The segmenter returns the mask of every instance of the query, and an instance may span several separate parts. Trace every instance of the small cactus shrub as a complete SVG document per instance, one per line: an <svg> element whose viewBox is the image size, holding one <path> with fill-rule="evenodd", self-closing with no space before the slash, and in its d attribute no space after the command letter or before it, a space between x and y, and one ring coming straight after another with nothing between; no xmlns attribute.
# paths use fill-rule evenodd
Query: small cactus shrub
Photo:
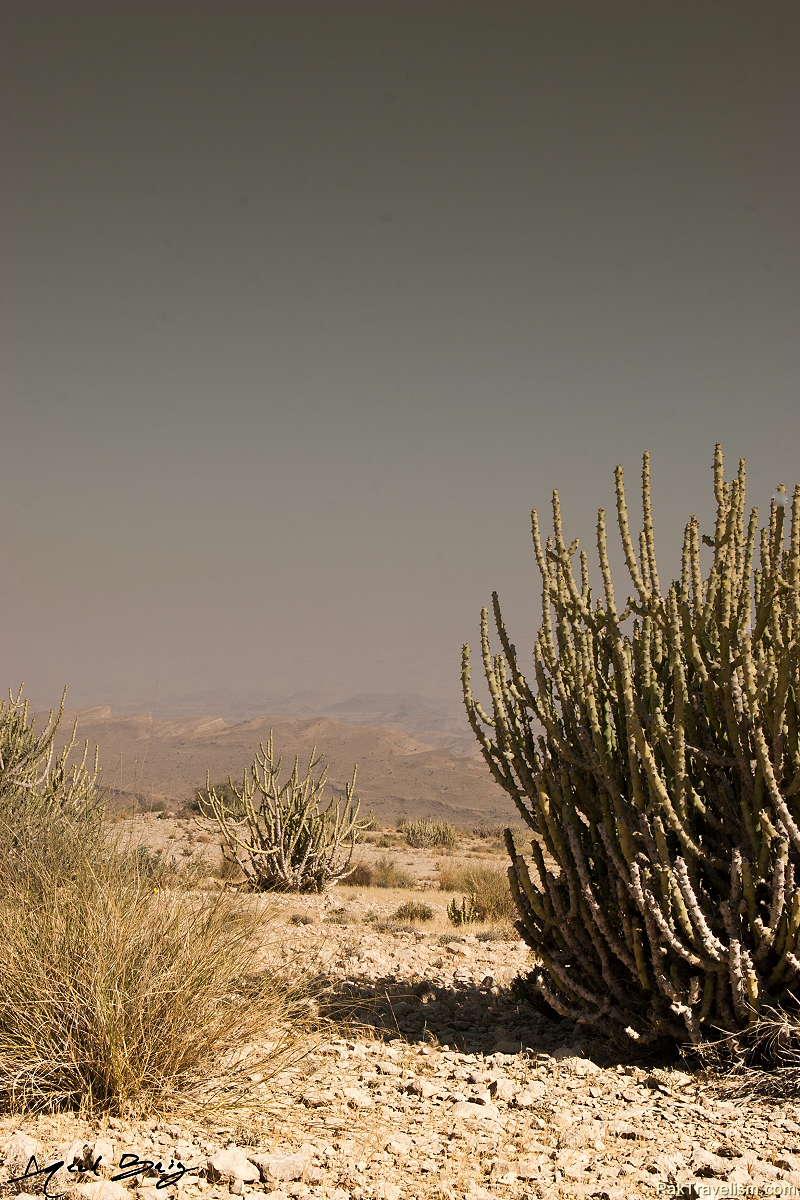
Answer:
<svg viewBox="0 0 800 1200"><path fill-rule="evenodd" d="M481 654L490 697L489 711L472 691L470 647L463 649L462 684L468 718L493 778L509 794L533 835L527 859L507 831L511 883L519 913L517 927L538 958L528 986L556 1012L576 1022L637 1040L700 1043L720 1033L749 1030L766 1010L796 1008L800 972L800 484L789 498L780 486L763 520L747 505L745 460L732 480L725 479L723 452L717 445L713 470L716 511L713 529L705 535L695 515L685 524L679 577L662 586L656 558L649 454L642 461L642 532L632 534L622 468L616 470L617 525L633 594L620 605L611 568L604 509L598 511L596 535L600 588L595 597L587 553L565 538L559 495L552 494L553 533L543 542L537 512L532 513L532 543L542 582L542 622L534 645L532 676L525 677L494 593L493 610L499 650L491 644L488 610L481 615Z"/></svg>
<svg viewBox="0 0 800 1200"><path fill-rule="evenodd" d="M482 923L487 919L487 915L478 898L473 894L463 895L460 899L455 897L449 902L447 911L450 922L456 926L461 926L474 923Z"/></svg>
<svg viewBox="0 0 800 1200"><path fill-rule="evenodd" d="M402 820L399 827L409 847L422 849L435 848L451 849L457 844L458 835L454 826L448 822L427 817L414 820Z"/></svg>
<svg viewBox="0 0 800 1200"><path fill-rule="evenodd" d="M209 784L197 797L201 818L215 823L221 839L223 859L242 872L244 889L254 891L319 892L350 874L354 847L363 831L355 789L356 767L343 797L324 800L328 769L314 747L305 772L301 772L297 756L290 774L281 782L281 757L276 754L271 730L266 746L262 744L251 766L244 773L240 786L229 780L228 790L222 794Z"/></svg>
<svg viewBox="0 0 800 1200"><path fill-rule="evenodd" d="M518 913L509 883L508 870L491 866L478 866L467 863L440 864L438 868L438 886L440 891L455 893L474 897L476 907L480 907L484 914L483 920L498 922L512 922Z"/></svg>

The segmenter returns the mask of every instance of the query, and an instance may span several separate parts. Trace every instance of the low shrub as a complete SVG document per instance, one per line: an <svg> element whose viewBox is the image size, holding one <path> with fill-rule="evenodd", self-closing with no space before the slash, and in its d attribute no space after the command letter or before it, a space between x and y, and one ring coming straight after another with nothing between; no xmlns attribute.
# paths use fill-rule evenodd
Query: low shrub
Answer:
<svg viewBox="0 0 800 1200"><path fill-rule="evenodd" d="M490 840L503 844L505 825L491 825L483 823L473 827L471 831L472 836L480 840Z"/></svg>
<svg viewBox="0 0 800 1200"><path fill-rule="evenodd" d="M353 886L387 888L413 888L416 882L410 874L399 867L387 856L380 856L373 865L362 861L358 862L342 882L343 886Z"/></svg>
<svg viewBox="0 0 800 1200"><path fill-rule="evenodd" d="M500 943L517 942L521 939L519 933L513 924L509 923L503 923L499 924L495 924L488 928L483 930L477 931L475 935L477 941L483 943Z"/></svg>
<svg viewBox="0 0 800 1200"><path fill-rule="evenodd" d="M434 910L428 905L422 902L408 901L399 906L395 911L393 915L395 920L412 922L417 921L427 921L433 919L434 915Z"/></svg>
<svg viewBox="0 0 800 1200"><path fill-rule="evenodd" d="M304 1051L308 1007L301 982L252 969L261 941L263 915L224 894L209 900L161 889L159 882L174 869L157 854L112 837L104 820L95 777L81 759L73 769L64 756L50 757L57 716L40 736L33 732L24 704L0 705L0 1112L25 1113L66 1109L127 1116L243 1104L254 1087L251 1074L271 1079Z"/></svg>
<svg viewBox="0 0 800 1200"><path fill-rule="evenodd" d="M181 864L175 855L168 855L161 849L154 850L141 843L133 849L139 878L154 889L170 889L181 888L188 890L197 887L207 870L207 864L197 858Z"/></svg>
<svg viewBox="0 0 800 1200"><path fill-rule="evenodd" d="M399 828L409 846L413 848L452 848L457 844L458 838L457 831L453 825L448 822L427 817L414 820L403 820Z"/></svg>
<svg viewBox="0 0 800 1200"><path fill-rule="evenodd" d="M342 882L342 886L355 887L369 887L374 886L374 871L371 865L363 861L359 861L352 868L349 874Z"/></svg>
<svg viewBox="0 0 800 1200"><path fill-rule="evenodd" d="M800 1021L797 1014L778 1008L769 1008L746 1030L724 1035L693 1048L692 1058L706 1070L712 1091L719 1091L725 1099L736 1098L748 1099L755 1097L781 1102L795 1100L800 1090Z"/></svg>
<svg viewBox="0 0 800 1200"><path fill-rule="evenodd" d="M212 793L217 797L221 808L229 819L237 822L245 817L245 805L238 795L230 780L226 780L197 790L193 799L188 803L187 807L192 814L201 815L208 809L210 797Z"/></svg>

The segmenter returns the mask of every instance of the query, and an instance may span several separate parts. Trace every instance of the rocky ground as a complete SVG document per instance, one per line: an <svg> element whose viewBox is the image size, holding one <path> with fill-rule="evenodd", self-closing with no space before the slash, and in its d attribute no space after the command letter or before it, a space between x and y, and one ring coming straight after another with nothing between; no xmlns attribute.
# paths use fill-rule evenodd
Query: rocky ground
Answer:
<svg viewBox="0 0 800 1200"><path fill-rule="evenodd" d="M460 1200L594 1197L621 1200L660 1195L800 1195L800 1115L795 1107L721 1099L705 1082L674 1066L618 1060L601 1044L577 1035L568 1023L551 1021L515 999L510 983L529 963L525 947L502 928L454 929L446 918L447 896L432 888L431 856L418 855L419 891L340 887L327 897L280 898L272 901L265 961L313 958L330 1020L291 1077L263 1088L263 1111L228 1119L88 1122L62 1115L0 1120L0 1180L20 1176L34 1153L39 1167L63 1161L60 1171L0 1187L0 1194L71 1192L88 1200L155 1200L166 1193L208 1200L234 1195L321 1200ZM433 919L410 926L392 918L401 900L422 897L435 910ZM193 836L176 824L172 842ZM87 1169L102 1155L97 1172Z"/></svg>

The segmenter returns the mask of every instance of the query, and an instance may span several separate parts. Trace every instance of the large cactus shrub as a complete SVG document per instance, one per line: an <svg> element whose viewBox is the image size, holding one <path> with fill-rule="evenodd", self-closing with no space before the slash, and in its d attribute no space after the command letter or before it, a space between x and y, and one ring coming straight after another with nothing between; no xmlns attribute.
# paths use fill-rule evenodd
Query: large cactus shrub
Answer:
<svg viewBox="0 0 800 1200"><path fill-rule="evenodd" d="M485 760L533 833L529 859L524 858L507 830L511 886L519 911L518 928L538 960L528 985L554 1011L577 1022L638 1040L698 1043L720 1031L746 1031L768 1010L796 1005L800 972L800 484L790 504L780 488L762 525L756 508L747 513L745 463L728 482L719 445L714 460L715 527L707 537L693 515L684 530L680 578L662 587L656 562L649 455L644 455L642 477L643 526L636 543L630 530L622 467L616 469L617 524L634 595L619 606L609 559L605 512L597 520L600 597L593 597L588 556L564 536L559 496L552 494L553 532L543 543L536 511L532 515L532 541L542 581L542 621L534 647L531 681L523 673L494 593L493 608L500 653L492 651L488 610L482 612L481 648L491 702L488 712L472 691L469 646L463 647L462 680L467 713Z"/></svg>
<svg viewBox="0 0 800 1200"><path fill-rule="evenodd" d="M253 762L245 771L240 785L230 780L224 791L210 785L196 797L201 819L214 821L220 834L224 865L242 873L244 887L253 891L318 892L352 873L352 851L368 823L359 817L360 804L355 792L356 767L342 797L324 798L328 774L326 764L313 748L304 773L296 756L290 773L281 781L281 757L276 753L272 730L265 745L261 744Z"/></svg>

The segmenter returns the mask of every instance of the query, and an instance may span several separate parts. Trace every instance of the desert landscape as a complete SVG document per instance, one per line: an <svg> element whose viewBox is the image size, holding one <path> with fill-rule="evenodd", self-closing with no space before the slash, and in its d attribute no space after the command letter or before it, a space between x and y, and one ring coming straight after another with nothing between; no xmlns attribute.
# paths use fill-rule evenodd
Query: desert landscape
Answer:
<svg viewBox="0 0 800 1200"><path fill-rule="evenodd" d="M292 752L306 757L315 745L326 750L332 787L341 791L354 762L359 763L359 790L365 810L372 810L381 821L398 821L404 817L435 815L461 824L504 821L514 816L513 805L488 776L472 742L467 744L463 732L470 733L462 716L459 742L448 731L438 737L433 730L425 738L398 725L391 726L324 716L294 717L278 712L235 721L211 714L170 719L149 714L115 715L110 707L66 713L59 745L64 741L77 718L82 739L99 748L105 784L120 807L164 805L168 811L180 808L211 775L212 782L224 781L230 773L239 778L258 743L272 727L280 744L292 747Z"/></svg>
<svg viewBox="0 0 800 1200"><path fill-rule="evenodd" d="M712 458L717 513L704 562L700 522L690 515L684 531L680 577L661 591L653 531L651 455L641 458L641 533L631 536L623 468L615 470L618 532L635 597L619 613L603 509L596 520L603 598L592 605L588 556L563 536L559 495L552 494L553 534L544 542L536 509L530 531L545 595L531 681L521 669L497 596L481 612L479 647L486 688L481 700L469 642L461 650L462 699L479 754L462 753L443 722L424 740L407 705L391 727L365 723L360 705L343 706L351 719L266 714L237 721L220 717L117 714L109 707L34 715L21 689L0 704L0 1185L12 1196L94 1200L154 1200L159 1194L348 1200L636 1199L659 1195L791 1195L800 1189L797 980L800 975L797 796L800 777L800 485L775 492L759 538L757 508L746 518L747 463L727 482L723 447Z"/></svg>
<svg viewBox="0 0 800 1200"><path fill-rule="evenodd" d="M782 1L576 0L5 0L0 9L4 253L0 434L0 1200L630 1200L800 1196L800 406L798 402L800 6Z"/></svg>
<svg viewBox="0 0 800 1200"><path fill-rule="evenodd" d="M295 973L299 962L309 963L321 1022L307 1031L302 1060L269 1085L255 1083L256 1107L188 1118L180 1113L140 1119L59 1114L0 1118L6 1177L24 1173L33 1155L39 1165L64 1163L58 1174L12 1185L8 1194L65 1194L95 1200L151 1200L168 1193L219 1199L231 1193L281 1199L304 1196L326 1200L467 1200L547 1198L617 1200L663 1195L791 1195L800 1185L800 1125L795 1104L727 1092L719 1077L705 1077L677 1062L618 1054L604 1039L581 1034L572 1023L538 1013L514 993L514 979L529 970L529 952L509 923L511 914L454 927L446 909L468 872L505 872L505 854L494 830L460 831L456 845L444 853L411 849L400 831L372 831L359 850L359 863L373 869L370 882L338 886L322 896L271 896L263 901L262 967ZM135 843L147 849L149 869L162 886L190 888L198 897L221 886L219 851L207 834L198 834L194 817L152 813L121 819ZM139 1155L141 1173L116 1183L124 1153ZM401 878L385 886L380 864L388 861Z"/></svg>

